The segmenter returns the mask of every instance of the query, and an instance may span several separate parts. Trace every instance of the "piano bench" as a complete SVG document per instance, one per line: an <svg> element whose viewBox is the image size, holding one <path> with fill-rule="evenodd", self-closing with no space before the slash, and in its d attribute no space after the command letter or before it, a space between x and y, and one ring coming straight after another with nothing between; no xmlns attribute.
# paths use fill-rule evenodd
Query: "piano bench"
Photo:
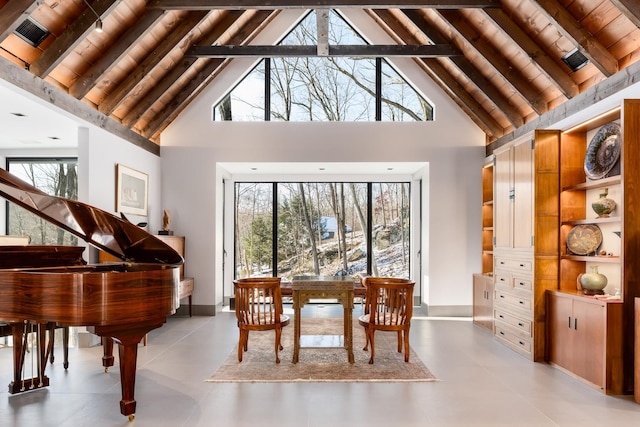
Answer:
<svg viewBox="0 0 640 427"><path fill-rule="evenodd" d="M185 277L181 279L179 287L179 297L181 300L186 297L188 297L189 309L189 317L192 317L192 296L194 288L194 278L190 277Z"/></svg>

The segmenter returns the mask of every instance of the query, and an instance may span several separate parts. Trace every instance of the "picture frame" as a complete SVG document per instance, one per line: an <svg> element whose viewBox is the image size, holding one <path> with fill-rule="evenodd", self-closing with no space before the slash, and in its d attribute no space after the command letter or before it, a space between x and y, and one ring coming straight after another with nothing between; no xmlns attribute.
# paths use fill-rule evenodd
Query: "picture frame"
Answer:
<svg viewBox="0 0 640 427"><path fill-rule="evenodd" d="M149 179L147 174L141 172L120 164L116 164L116 211L119 212L132 214L142 216L148 216L148 189Z"/></svg>

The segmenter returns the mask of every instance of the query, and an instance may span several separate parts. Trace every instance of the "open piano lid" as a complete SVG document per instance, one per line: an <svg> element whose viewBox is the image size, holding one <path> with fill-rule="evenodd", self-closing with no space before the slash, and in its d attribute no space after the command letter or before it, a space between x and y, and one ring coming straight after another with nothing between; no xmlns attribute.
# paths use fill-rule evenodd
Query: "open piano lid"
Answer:
<svg viewBox="0 0 640 427"><path fill-rule="evenodd" d="M49 195L16 177L3 169L0 169L0 196L24 208L46 220L86 241L90 244L115 256L123 261L141 263L156 263L178 265L183 263L183 257L164 242L137 226L116 216L86 204L77 201Z"/></svg>

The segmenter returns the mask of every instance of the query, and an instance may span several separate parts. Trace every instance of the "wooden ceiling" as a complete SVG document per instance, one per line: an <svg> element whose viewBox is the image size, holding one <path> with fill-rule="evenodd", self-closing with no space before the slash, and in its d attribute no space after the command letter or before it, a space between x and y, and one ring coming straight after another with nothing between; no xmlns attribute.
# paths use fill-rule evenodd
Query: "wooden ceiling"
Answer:
<svg viewBox="0 0 640 427"><path fill-rule="evenodd" d="M159 0L0 0L0 49L2 77L18 75L18 70L27 70L31 79L19 78L34 92L44 92L50 102L71 97L96 111L92 119L139 145L155 151L162 131L233 58L193 56L194 47L247 45L284 8L358 8L366 11L400 46L393 54L412 56L422 69L452 98L487 135L487 145L494 145L573 99L573 109L591 100L576 98L597 88L600 94L635 81L640 55L640 2L633 0L448 0L388 2L377 0L355 1ZM35 47L15 32L29 18L49 32ZM588 63L574 72L562 58L576 50L588 59ZM433 45L435 54L427 56L426 49L415 46ZM99 15L104 31L96 32L96 20Z"/></svg>

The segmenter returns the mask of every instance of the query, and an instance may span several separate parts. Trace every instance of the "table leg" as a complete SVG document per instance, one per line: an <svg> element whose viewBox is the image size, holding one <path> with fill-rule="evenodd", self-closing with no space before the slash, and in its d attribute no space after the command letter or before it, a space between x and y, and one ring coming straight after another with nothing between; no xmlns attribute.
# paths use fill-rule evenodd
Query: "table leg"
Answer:
<svg viewBox="0 0 640 427"><path fill-rule="evenodd" d="M292 363L298 363L299 356L300 342L300 307L296 305L294 308L294 341L293 358Z"/></svg>
<svg viewBox="0 0 640 427"><path fill-rule="evenodd" d="M353 350L353 345L352 322L352 308L344 308L344 317L345 331L344 335L345 347L347 351L348 355L348 359L349 363L354 363L355 361Z"/></svg>

